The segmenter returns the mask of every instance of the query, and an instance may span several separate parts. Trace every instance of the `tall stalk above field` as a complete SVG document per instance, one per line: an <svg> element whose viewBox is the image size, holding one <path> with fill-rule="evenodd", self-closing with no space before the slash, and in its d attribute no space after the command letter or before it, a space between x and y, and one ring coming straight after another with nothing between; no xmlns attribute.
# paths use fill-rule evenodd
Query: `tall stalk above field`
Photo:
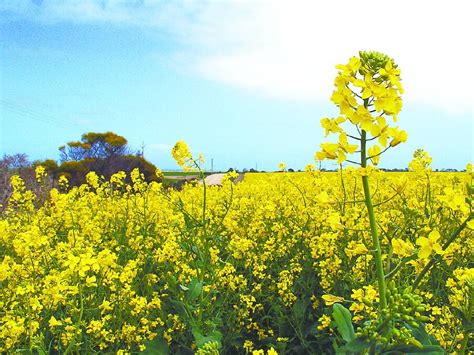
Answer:
<svg viewBox="0 0 474 355"><path fill-rule="evenodd" d="M334 82L335 88L330 99L339 107L340 115L335 118L323 118L321 122L327 137L330 133L339 134L337 143L321 143L321 151L316 153L317 160L334 159L340 164L346 161L360 166L362 171L362 183L369 220L373 251L378 283L381 310L387 306L385 278L382 261L382 256L373 205L370 192L369 177L370 168L367 161L371 161L375 166L379 163L381 154L407 139L407 133L396 126L389 125L395 123L402 106L401 96L403 89L400 80L400 71L394 61L386 55L375 52L360 52L359 57L352 57L346 65L337 65L338 73ZM360 152L360 160L348 159L348 155ZM349 127L342 128L344 123L350 123Z"/></svg>

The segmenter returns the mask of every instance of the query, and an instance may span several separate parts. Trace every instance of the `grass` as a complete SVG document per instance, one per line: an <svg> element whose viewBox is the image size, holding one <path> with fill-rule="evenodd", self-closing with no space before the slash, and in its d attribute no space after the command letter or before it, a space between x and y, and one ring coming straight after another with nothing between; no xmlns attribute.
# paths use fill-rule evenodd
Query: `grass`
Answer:
<svg viewBox="0 0 474 355"><path fill-rule="evenodd" d="M196 172L192 172L176 171L164 171L163 174L165 177L168 176L190 176L197 175L200 173Z"/></svg>

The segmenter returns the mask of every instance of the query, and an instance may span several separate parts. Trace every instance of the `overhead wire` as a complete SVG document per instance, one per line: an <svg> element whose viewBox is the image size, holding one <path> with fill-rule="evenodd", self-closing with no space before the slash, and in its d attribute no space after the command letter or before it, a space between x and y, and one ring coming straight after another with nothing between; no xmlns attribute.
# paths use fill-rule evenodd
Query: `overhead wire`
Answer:
<svg viewBox="0 0 474 355"><path fill-rule="evenodd" d="M63 127L64 128L71 127L69 126L78 124L74 122L67 122L51 115L42 113L37 111L11 102L6 100L0 99L0 106L18 115L22 118L31 118L37 121L40 121L47 124L55 124Z"/></svg>

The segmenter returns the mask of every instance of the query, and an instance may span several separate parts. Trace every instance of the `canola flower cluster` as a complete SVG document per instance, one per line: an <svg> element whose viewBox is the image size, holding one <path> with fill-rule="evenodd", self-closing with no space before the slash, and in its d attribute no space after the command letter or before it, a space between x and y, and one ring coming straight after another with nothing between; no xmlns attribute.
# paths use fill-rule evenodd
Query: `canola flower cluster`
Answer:
<svg viewBox="0 0 474 355"><path fill-rule="evenodd" d="M360 175L369 174L376 189L373 198L381 234L381 244L385 270L388 275L403 261L406 266L390 277L401 287L410 286L431 258L436 257L438 261L429 274L421 280L413 296L424 300L423 312L413 315L426 321L426 328L447 351L457 351L466 337L461 316L472 309L474 270L471 266L474 222L469 221L456 240L443 248L451 233L472 213L469 199L472 195L465 183L472 184L472 173L434 173L427 169L406 173L388 173L375 170L347 169L338 173L323 173L312 169L305 173L247 174L243 182L234 186L229 176L221 186L186 185L182 191L168 190L158 183L145 183L138 169L131 174L131 184L125 183L125 173L118 173L106 181L90 172L86 184L68 190L52 189L48 201L38 207L34 196L17 176L12 178L13 192L7 211L0 217L0 352L24 351L69 353L136 352L159 348L169 353L194 352L201 354L236 353L271 354L290 352L330 352L335 335L330 328L330 305L350 299L353 321L360 325L376 316L377 289L372 260L369 223L365 213ZM39 168L37 174L44 180L44 171ZM206 210L201 209L206 198ZM182 156L189 154L182 148Z"/></svg>
<svg viewBox="0 0 474 355"><path fill-rule="evenodd" d="M334 82L335 89L330 100L339 108L340 114L337 118L322 118L321 123L327 137L330 133L338 134L338 143L321 143L321 150L316 153L316 160L333 159L340 163L347 161L347 156L357 152L360 145L349 143L349 138L361 142L361 137L356 136L357 132L363 136L363 140L377 140L378 144L374 144L368 148L368 157L375 166L379 163L381 154L385 151L407 140L408 134L397 126L390 126L390 120L396 123L402 107L402 100L403 88L401 84L400 71L392 59L383 54L375 52L361 52L359 57L352 57L346 65L342 64L335 66L339 70ZM345 122L352 124L357 130L354 134L350 134L343 126ZM373 138L366 138L366 134Z"/></svg>

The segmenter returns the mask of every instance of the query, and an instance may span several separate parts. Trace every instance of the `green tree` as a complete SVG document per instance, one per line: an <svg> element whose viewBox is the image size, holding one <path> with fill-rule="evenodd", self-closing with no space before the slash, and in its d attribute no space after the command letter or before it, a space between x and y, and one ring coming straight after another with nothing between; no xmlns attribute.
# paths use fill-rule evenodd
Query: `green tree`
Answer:
<svg viewBox="0 0 474 355"><path fill-rule="evenodd" d="M61 156L61 161L78 161L89 158L98 160L101 159L105 160L115 156L125 155L130 152L127 146L127 141L124 137L112 132L99 133L89 132L82 135L80 141L74 141L70 142L66 145L59 148Z"/></svg>
<svg viewBox="0 0 474 355"><path fill-rule="evenodd" d="M60 152L61 164L59 167L57 176L64 175L68 178L71 186L76 186L84 182L86 174L90 171L96 172L99 176L103 176L107 179L116 172L123 171L129 175L134 168L138 168L144 174L146 181L156 181L158 180L155 174L156 167L137 153L133 153L127 144L127 139L113 132L98 133L94 132L89 132L82 135L80 140L70 142L63 146L59 147Z"/></svg>

